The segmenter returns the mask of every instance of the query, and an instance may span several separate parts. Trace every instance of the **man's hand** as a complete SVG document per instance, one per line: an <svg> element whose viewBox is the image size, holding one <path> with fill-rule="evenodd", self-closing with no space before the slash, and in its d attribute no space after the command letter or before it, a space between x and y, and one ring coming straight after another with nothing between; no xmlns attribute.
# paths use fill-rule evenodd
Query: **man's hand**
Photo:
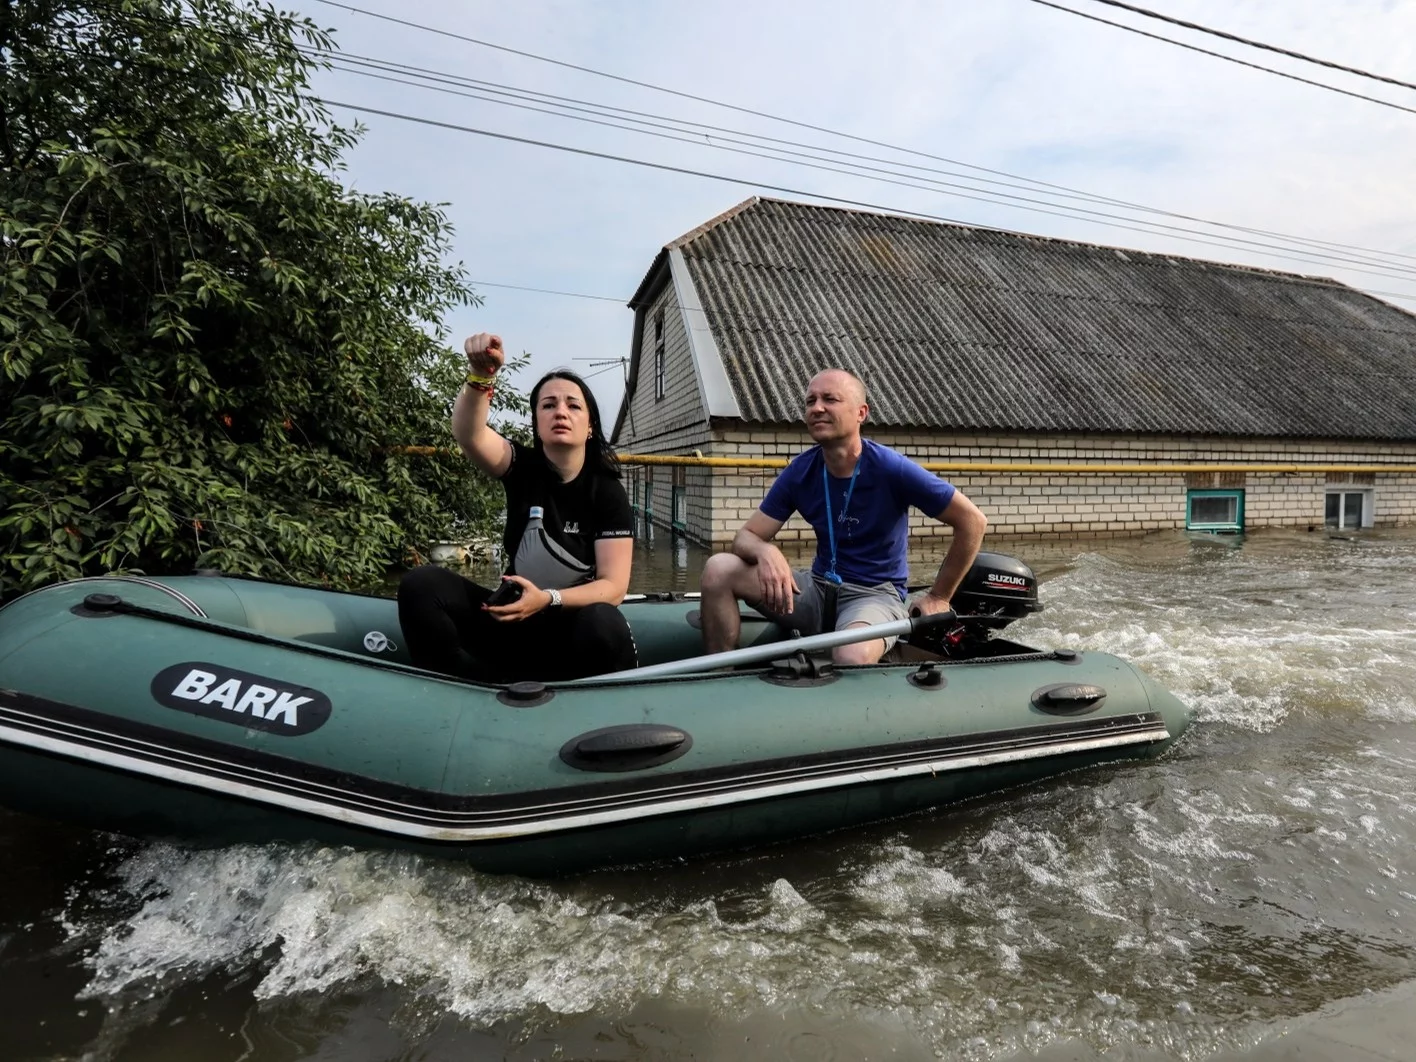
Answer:
<svg viewBox="0 0 1416 1062"><path fill-rule="evenodd" d="M471 371L483 376L492 376L502 368L505 359L500 337L489 333L479 333L465 340L464 349Z"/></svg>
<svg viewBox="0 0 1416 1062"><path fill-rule="evenodd" d="M930 592L926 592L917 599L910 609L911 616L930 615L951 611L951 603L949 599L940 597Z"/></svg>
<svg viewBox="0 0 1416 1062"><path fill-rule="evenodd" d="M794 605L794 594L799 592L790 565L780 549L767 542L757 553L755 564L762 604L770 611L780 615L791 615Z"/></svg>

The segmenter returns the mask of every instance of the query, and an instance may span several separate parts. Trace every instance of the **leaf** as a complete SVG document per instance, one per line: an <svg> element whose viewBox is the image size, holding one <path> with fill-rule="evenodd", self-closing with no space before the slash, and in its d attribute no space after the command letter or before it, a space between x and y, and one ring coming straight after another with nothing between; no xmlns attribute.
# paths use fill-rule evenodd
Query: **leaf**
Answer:
<svg viewBox="0 0 1416 1062"><path fill-rule="evenodd" d="M5 507L0 595L115 566L152 572L189 570L198 557L218 558L222 567L280 578L380 586L386 569L435 539L496 531L502 489L455 459L395 457L389 447L407 443L444 444L463 362L442 332L447 311L477 301L460 267L447 265L450 230L441 208L392 194L354 193L340 184L341 159L359 133L333 125L311 97L310 73L330 55L331 39L308 20L237 0L142 0L112 4L50 0L8 10L5 63L26 76L4 101L9 150L30 163L4 171L0 199L0 501ZM524 415L525 398L499 386L493 405L498 418Z"/></svg>

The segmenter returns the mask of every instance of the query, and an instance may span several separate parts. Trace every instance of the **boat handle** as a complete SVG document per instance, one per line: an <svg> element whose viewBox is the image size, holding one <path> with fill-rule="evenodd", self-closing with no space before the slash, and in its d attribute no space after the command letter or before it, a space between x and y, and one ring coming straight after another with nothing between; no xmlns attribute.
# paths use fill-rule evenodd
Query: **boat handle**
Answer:
<svg viewBox="0 0 1416 1062"><path fill-rule="evenodd" d="M605 728L580 735L566 743L560 751L560 758L569 765L584 770L609 771L625 771L645 768L667 762L685 753L692 744L691 736L680 728L658 724L632 724Z"/></svg>
<svg viewBox="0 0 1416 1062"><path fill-rule="evenodd" d="M1079 712L1094 709L1102 703L1106 696L1106 690L1099 686L1087 684L1066 683L1047 686L1035 691L1032 697L1032 704L1041 710L1052 712Z"/></svg>

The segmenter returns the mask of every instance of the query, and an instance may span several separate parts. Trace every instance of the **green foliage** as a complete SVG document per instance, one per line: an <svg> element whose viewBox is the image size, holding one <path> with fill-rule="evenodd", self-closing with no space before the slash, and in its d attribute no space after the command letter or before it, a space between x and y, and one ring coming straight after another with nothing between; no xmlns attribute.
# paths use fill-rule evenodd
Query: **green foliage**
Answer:
<svg viewBox="0 0 1416 1062"><path fill-rule="evenodd" d="M0 593L112 570L172 571L201 566L281 578L369 585L455 525L484 529L501 507L500 493L458 455L410 456L395 451L400 444L450 444L447 417L466 362L449 347L438 322L451 306L477 302L460 267L446 264L451 229L441 209L388 194L357 194L340 185L340 157L358 133L339 126L304 91L332 44L313 24L243 0L13 0L0 15L0 529ZM524 399L504 389L496 396L502 413L524 413Z"/></svg>

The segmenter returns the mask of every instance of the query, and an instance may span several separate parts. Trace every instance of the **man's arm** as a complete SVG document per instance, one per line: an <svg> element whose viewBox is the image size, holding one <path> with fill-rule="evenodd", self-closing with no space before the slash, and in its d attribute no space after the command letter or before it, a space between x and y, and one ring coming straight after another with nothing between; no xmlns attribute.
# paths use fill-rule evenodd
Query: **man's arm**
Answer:
<svg viewBox="0 0 1416 1062"><path fill-rule="evenodd" d="M920 612L929 615L950 609L952 596L972 565L980 549L987 525L987 518L963 493L956 490L948 505L935 517L953 529L951 542L932 587L915 603Z"/></svg>
<svg viewBox="0 0 1416 1062"><path fill-rule="evenodd" d="M792 611L794 594L797 590L790 565L781 551L772 541L785 522L769 517L758 508L749 518L733 540L731 552L755 569L762 604L771 611L785 615Z"/></svg>

